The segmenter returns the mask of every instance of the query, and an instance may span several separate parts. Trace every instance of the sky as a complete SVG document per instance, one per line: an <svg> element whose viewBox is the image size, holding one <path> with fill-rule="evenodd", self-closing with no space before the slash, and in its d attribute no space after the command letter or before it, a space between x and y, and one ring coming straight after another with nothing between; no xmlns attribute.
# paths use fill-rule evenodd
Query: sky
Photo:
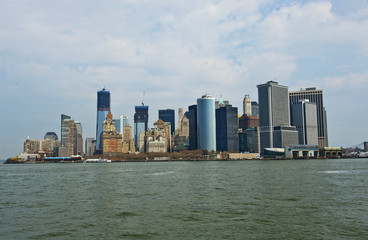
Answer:
<svg viewBox="0 0 368 240"><path fill-rule="evenodd" d="M327 112L329 145L334 146L350 147L368 140L368 109L367 105L368 79L368 0L275 1L271 0L203 0L199 1L177 0L105 0L66 0L60 1L38 0L1 0L0 5L0 97L1 111L0 160L22 153L25 139L43 139L46 132L53 131L60 137L60 115L65 113L83 124L83 138L96 136L96 119L97 91L104 87L111 91L111 109L115 119L122 113L129 117L129 123L133 125L134 106L140 105L142 101L149 106L149 127L158 119L158 109L177 109L182 106L187 111L188 106L196 103L196 99L207 93L219 100L220 94L242 113L242 101L245 94L249 94L252 101L258 101L257 85L272 80L289 87L289 92L312 86L323 90L325 107Z"/></svg>

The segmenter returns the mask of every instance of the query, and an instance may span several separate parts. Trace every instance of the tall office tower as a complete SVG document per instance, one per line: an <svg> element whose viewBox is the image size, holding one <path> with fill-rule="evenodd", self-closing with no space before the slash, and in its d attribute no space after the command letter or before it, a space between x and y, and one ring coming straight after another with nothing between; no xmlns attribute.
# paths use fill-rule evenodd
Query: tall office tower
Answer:
<svg viewBox="0 0 368 240"><path fill-rule="evenodd" d="M134 138L133 140L132 135L132 128L129 124L125 124L123 132L124 132L123 138L122 149L123 153L131 153L135 152Z"/></svg>
<svg viewBox="0 0 368 240"><path fill-rule="evenodd" d="M189 114L189 150L194 150L198 149L198 136L197 117L197 105L192 105L188 107Z"/></svg>
<svg viewBox="0 0 368 240"><path fill-rule="evenodd" d="M259 117L247 115L243 114L239 119L239 128L241 128L243 132L248 128L259 127Z"/></svg>
<svg viewBox="0 0 368 240"><path fill-rule="evenodd" d="M264 84L257 85L258 90L260 125L261 150L263 154L265 148L282 148L291 144L298 144L298 134L295 127L290 126L289 117L288 88L287 86L283 86L274 81L270 81Z"/></svg>
<svg viewBox="0 0 368 240"><path fill-rule="evenodd" d="M103 89L97 92L97 114L96 135L96 153L101 155L102 151L102 141L103 123L106 119L108 113L111 109L110 108L110 91L109 91L104 88Z"/></svg>
<svg viewBox="0 0 368 240"><path fill-rule="evenodd" d="M243 114L246 115L251 116L252 114L252 108L251 101L249 95L245 95L245 96L243 100Z"/></svg>
<svg viewBox="0 0 368 240"><path fill-rule="evenodd" d="M170 123L171 127L171 135L174 134L175 130L175 113L174 109L167 109L165 110L159 110L159 119L164 120L162 121Z"/></svg>
<svg viewBox="0 0 368 240"><path fill-rule="evenodd" d="M96 140L93 138L86 138L85 143L85 155L87 156L91 156L95 155L96 144Z"/></svg>
<svg viewBox="0 0 368 240"><path fill-rule="evenodd" d="M322 148L323 147L328 147L328 143L327 122L327 118L326 113L323 102L323 90L318 90L317 91L315 87L311 88L307 88L303 90L292 92L289 93L289 99L290 105L294 103L298 103L299 100L307 99L312 103L316 103L317 112L317 116L318 138L318 146Z"/></svg>
<svg viewBox="0 0 368 240"><path fill-rule="evenodd" d="M74 121L76 129L76 137L77 143L75 149L75 153L76 151L77 155L83 155L83 132L82 128L83 129L80 121Z"/></svg>
<svg viewBox="0 0 368 240"><path fill-rule="evenodd" d="M141 133L143 133L143 137L144 139L144 134L148 127L148 106L146 106L142 104L142 106L137 106L135 107L134 122L134 138L136 150L139 151L143 146L140 147L140 137Z"/></svg>
<svg viewBox="0 0 368 240"><path fill-rule="evenodd" d="M232 105L227 105L216 110L216 149L219 151L240 152L239 151L238 124L238 110L236 107L232 107Z"/></svg>
<svg viewBox="0 0 368 240"><path fill-rule="evenodd" d="M211 151L216 151L216 128L215 105L215 100L210 94L206 94L201 97L197 99L197 119L198 135L199 149Z"/></svg>
<svg viewBox="0 0 368 240"><path fill-rule="evenodd" d="M251 107L252 111L251 109L252 113L252 116L259 117L259 105L256 101L252 101L251 103Z"/></svg>
<svg viewBox="0 0 368 240"><path fill-rule="evenodd" d="M69 116L62 114L61 117L61 147L59 147L59 157L68 157L72 155L84 154L83 153L83 145L82 130L82 126L80 122L73 119Z"/></svg>
<svg viewBox="0 0 368 240"><path fill-rule="evenodd" d="M124 137L124 129L125 125L129 124L128 123L128 116L124 115L120 115L120 122L119 120L120 124L120 132Z"/></svg>
<svg viewBox="0 0 368 240"><path fill-rule="evenodd" d="M122 132L121 126L121 122L120 118L118 119L113 119L113 120L115 124L115 130L116 132L121 134Z"/></svg>
<svg viewBox="0 0 368 240"><path fill-rule="evenodd" d="M297 103L293 103L291 106L291 122L292 126L295 126L298 132L299 138L299 144L306 145L318 145L317 117L316 104L314 103L310 103L308 99L304 99L306 100L301 100Z"/></svg>

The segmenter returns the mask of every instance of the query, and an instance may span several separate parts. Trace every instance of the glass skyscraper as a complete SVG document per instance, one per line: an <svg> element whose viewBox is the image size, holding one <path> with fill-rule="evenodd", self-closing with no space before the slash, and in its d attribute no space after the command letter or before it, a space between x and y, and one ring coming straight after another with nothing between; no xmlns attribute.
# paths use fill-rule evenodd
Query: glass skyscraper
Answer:
<svg viewBox="0 0 368 240"><path fill-rule="evenodd" d="M139 137L140 133L144 132L147 130L148 126L148 106L147 106L141 105L143 106L137 106L135 107L134 122L134 138L136 150L139 151Z"/></svg>
<svg viewBox="0 0 368 240"><path fill-rule="evenodd" d="M170 123L171 127L171 133L172 135L175 131L175 111L172 109L167 109L165 110L159 110L159 119L164 120L162 121Z"/></svg>
<svg viewBox="0 0 368 240"><path fill-rule="evenodd" d="M104 88L103 89L97 92L97 113L96 134L96 153L101 153L102 151L102 139L103 123L106 119L107 115L110 110L110 91L109 91Z"/></svg>
<svg viewBox="0 0 368 240"><path fill-rule="evenodd" d="M216 151L216 129L215 106L215 100L210 94L206 94L201 97L197 99L197 116L198 136L199 148L210 151Z"/></svg>

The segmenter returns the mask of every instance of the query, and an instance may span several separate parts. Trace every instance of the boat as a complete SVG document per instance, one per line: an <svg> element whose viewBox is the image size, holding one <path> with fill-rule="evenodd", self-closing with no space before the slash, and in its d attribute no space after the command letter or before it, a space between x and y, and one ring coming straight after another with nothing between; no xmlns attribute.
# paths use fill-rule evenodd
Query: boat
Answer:
<svg viewBox="0 0 368 240"><path fill-rule="evenodd" d="M104 159L98 158L100 159L88 159L83 162L85 163L111 163L112 161L108 159Z"/></svg>
<svg viewBox="0 0 368 240"><path fill-rule="evenodd" d="M359 154L359 158L368 158L368 152L360 152Z"/></svg>

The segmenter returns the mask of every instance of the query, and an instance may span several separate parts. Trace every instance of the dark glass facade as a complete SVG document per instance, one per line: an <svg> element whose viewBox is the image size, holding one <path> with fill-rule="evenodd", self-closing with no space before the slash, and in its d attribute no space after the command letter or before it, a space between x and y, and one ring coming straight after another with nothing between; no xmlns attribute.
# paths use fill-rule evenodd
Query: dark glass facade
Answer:
<svg viewBox="0 0 368 240"><path fill-rule="evenodd" d="M171 127L171 133L172 135L175 131L175 111L172 109L167 109L165 110L159 110L159 119L164 120L162 121L170 123Z"/></svg>
<svg viewBox="0 0 368 240"><path fill-rule="evenodd" d="M189 124L189 150L195 150L198 148L198 144L197 119L197 105L192 105L187 109L189 110L188 114Z"/></svg>
<svg viewBox="0 0 368 240"><path fill-rule="evenodd" d="M220 151L239 152L239 147L238 126L238 109L235 107L230 106L232 105L227 105L227 106L216 109L216 150Z"/></svg>
<svg viewBox="0 0 368 240"><path fill-rule="evenodd" d="M137 106L135 107L134 122L134 137L136 150L140 149L139 148L139 134L146 131L148 127L148 112L149 108L150 107L142 105L144 106Z"/></svg>
<svg viewBox="0 0 368 240"><path fill-rule="evenodd" d="M97 92L97 109L96 138L96 153L102 153L102 139L103 123L106 119L108 113L111 109L110 108L110 91L107 91L105 88Z"/></svg>
<svg viewBox="0 0 368 240"><path fill-rule="evenodd" d="M104 89L100 91L98 91L97 96L97 107L98 111L110 111L110 92Z"/></svg>

